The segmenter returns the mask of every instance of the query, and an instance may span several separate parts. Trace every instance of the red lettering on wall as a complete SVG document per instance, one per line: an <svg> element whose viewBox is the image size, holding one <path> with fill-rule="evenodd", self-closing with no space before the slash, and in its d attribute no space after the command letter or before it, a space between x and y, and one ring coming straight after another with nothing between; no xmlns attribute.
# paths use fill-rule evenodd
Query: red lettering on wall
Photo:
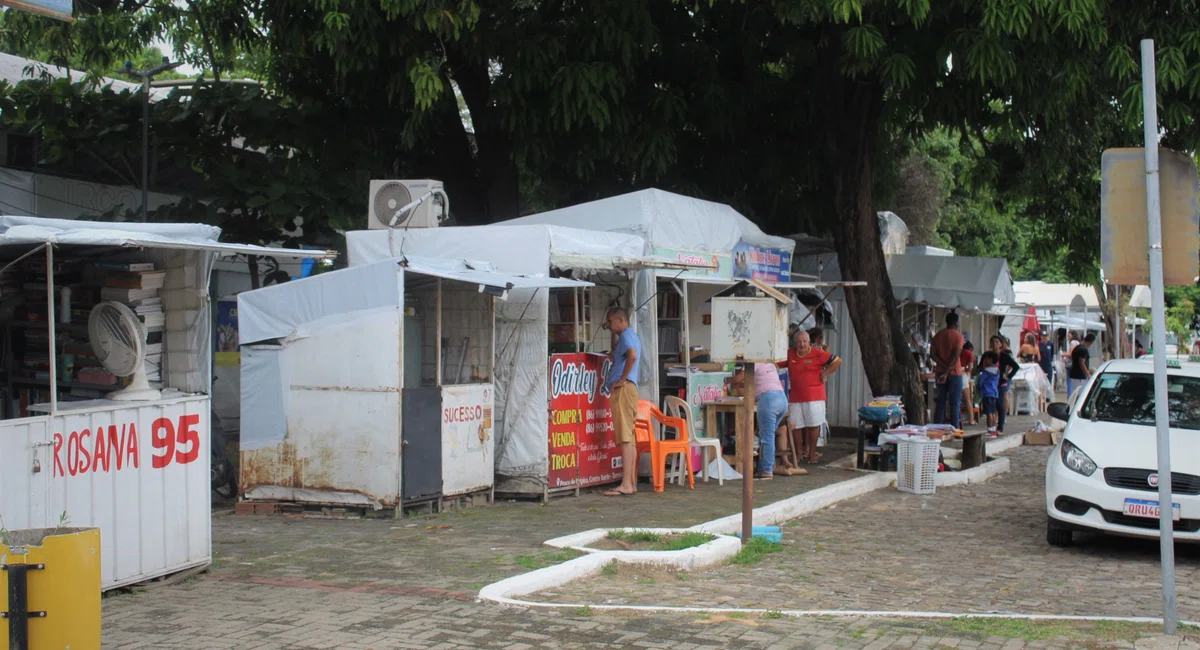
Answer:
<svg viewBox="0 0 1200 650"><path fill-rule="evenodd" d="M63 437L61 433L55 433L53 439L53 477L65 476L65 471L62 464L61 456L61 452L63 444Z"/></svg>
<svg viewBox="0 0 1200 650"><path fill-rule="evenodd" d="M199 414L186 414L180 416L177 431L177 448L175 462L179 464L189 464L199 457L200 445L199 433L196 429L199 423ZM188 451L182 451L187 446Z"/></svg>
<svg viewBox="0 0 1200 650"><path fill-rule="evenodd" d="M139 454L139 446L135 423L130 423L127 425L122 425L123 438L125 439L127 458L127 464L136 469L140 467Z"/></svg>
<svg viewBox="0 0 1200 650"><path fill-rule="evenodd" d="M93 449L93 454L92 471L109 471L109 457L106 442L105 433L103 427L98 427L95 432L95 443Z"/></svg>
<svg viewBox="0 0 1200 650"><path fill-rule="evenodd" d="M67 439L67 449L66 453L67 471L71 476L75 476L77 472L78 454L78 432L72 432Z"/></svg>
<svg viewBox="0 0 1200 650"><path fill-rule="evenodd" d="M168 418L158 418L153 423L151 429L152 444L155 450L163 450L162 454L152 454L152 467L156 469L165 467L172 462L175 451L175 432L173 423Z"/></svg>
<svg viewBox="0 0 1200 650"><path fill-rule="evenodd" d="M87 473L91 467L91 456L88 451L87 446L86 439L91 437L91 430L85 429L79 434L79 448L78 453L81 460L80 465L78 469L78 473Z"/></svg>

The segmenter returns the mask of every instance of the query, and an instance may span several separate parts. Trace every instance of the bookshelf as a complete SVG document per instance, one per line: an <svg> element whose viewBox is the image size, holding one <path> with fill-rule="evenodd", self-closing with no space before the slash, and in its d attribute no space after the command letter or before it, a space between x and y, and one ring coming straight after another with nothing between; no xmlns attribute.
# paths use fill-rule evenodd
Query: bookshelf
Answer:
<svg viewBox="0 0 1200 650"><path fill-rule="evenodd" d="M55 350L58 363L55 386L50 381L50 347L45 263L39 259L27 260L0 275L0 296L5 286L10 288L10 295L21 293L21 301L3 328L4 418L28 417L30 406L47 402L53 389L61 402L97 399L128 384L128 379L115 377L105 369L90 346L88 322L92 308L101 301L109 300L127 305L146 328L146 373L152 385L160 385L163 338L166 322L160 291L165 284L165 273L146 261L66 259L56 261L54 269L56 296Z"/></svg>

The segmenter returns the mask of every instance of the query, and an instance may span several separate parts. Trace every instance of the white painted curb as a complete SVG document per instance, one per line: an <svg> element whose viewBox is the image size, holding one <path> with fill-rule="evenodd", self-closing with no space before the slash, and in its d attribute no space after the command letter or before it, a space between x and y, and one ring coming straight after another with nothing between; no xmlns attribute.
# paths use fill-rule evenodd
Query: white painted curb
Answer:
<svg viewBox="0 0 1200 650"><path fill-rule="evenodd" d="M558 548L569 548L586 553L581 557L496 582L481 589L478 595L479 600L524 607L580 608L647 611L704 612L764 612L768 610L639 606L566 605L523 601L518 597L562 586L570 582L596 575L609 563L646 564L686 571L714 566L736 555L741 547L740 539L732 536L741 530L741 513L697 525L687 529L627 528L612 530L640 530L660 534L669 534L690 531L717 535L716 539L697 547L676 551L615 551L594 549L588 546L606 537L610 529L594 529L549 540L545 544ZM753 523L758 526L775 525L815 512L840 502L895 484L895 472L871 472L852 479L824 486L757 509L753 512ZM980 483L1009 470L1011 462L1006 458L999 458L963 472L938 472L937 486ZM785 611L780 614L795 616L817 615L902 616L907 614L895 612L847 612L821 611ZM920 617L952 616L938 613L920 613ZM1012 436L1020 443L1023 438Z"/></svg>
<svg viewBox="0 0 1200 650"><path fill-rule="evenodd" d="M822 509L839 502L860 496L881 488L887 487L895 483L895 473L874 472L856 478L821 487L754 510L753 523L757 526L775 525ZM735 534L741 530L741 513L693 526L690 530L718 534Z"/></svg>

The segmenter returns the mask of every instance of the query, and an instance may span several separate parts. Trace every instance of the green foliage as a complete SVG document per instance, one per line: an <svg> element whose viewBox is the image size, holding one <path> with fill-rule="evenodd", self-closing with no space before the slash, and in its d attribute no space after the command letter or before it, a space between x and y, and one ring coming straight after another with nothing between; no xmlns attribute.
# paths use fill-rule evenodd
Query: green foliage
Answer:
<svg viewBox="0 0 1200 650"><path fill-rule="evenodd" d="M767 555L780 552L783 550L782 544L757 537L753 537L746 543L744 543L740 551L732 558L731 562L736 565L745 566L756 564L765 559Z"/></svg>

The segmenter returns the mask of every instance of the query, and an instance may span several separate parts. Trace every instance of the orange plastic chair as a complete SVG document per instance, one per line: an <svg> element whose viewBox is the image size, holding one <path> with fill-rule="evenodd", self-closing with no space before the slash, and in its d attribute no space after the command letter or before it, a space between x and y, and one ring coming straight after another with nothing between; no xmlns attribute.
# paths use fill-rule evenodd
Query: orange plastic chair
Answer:
<svg viewBox="0 0 1200 650"><path fill-rule="evenodd" d="M635 422L635 438L638 457L643 453L650 453L651 457L653 490L661 493L665 487L665 469L667 457L673 454L683 454L690 489L694 489L694 477L691 464L691 454L690 433L685 420L665 415L653 403L646 400L639 400L638 409L638 416ZM678 437L672 440L660 440L653 433L653 421L659 422L662 426L676 429Z"/></svg>

